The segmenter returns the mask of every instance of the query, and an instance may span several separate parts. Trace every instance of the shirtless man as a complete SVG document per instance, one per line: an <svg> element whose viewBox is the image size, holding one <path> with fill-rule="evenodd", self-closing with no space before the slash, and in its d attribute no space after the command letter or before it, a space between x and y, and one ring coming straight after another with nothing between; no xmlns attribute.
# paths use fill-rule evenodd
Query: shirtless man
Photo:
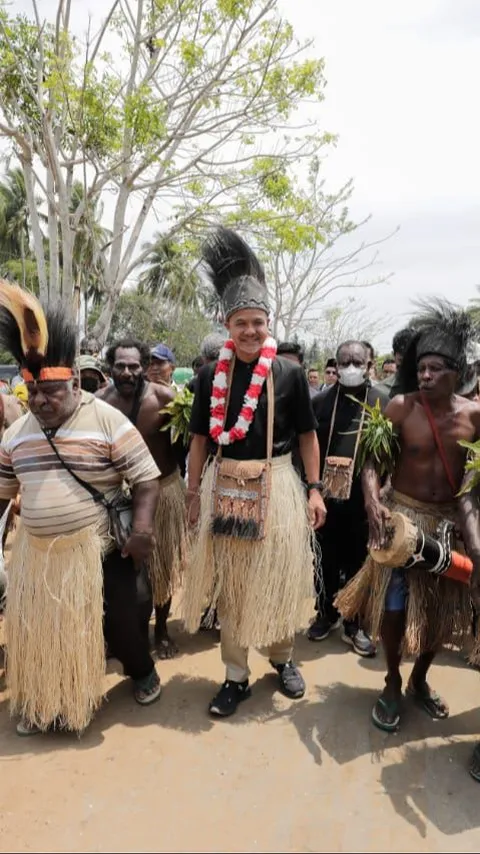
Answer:
<svg viewBox="0 0 480 854"><path fill-rule="evenodd" d="M132 420L144 439L161 473L160 494L156 517L156 545L149 566L149 573L156 615L155 638L160 658L170 658L178 651L167 630L167 620L170 610L172 593L184 560L184 494L176 457L171 445L170 431L160 432L167 418L159 412L174 398L174 391L165 385L160 385L147 381L144 375L150 361L150 350L140 342L125 338L112 345L105 356L112 373L113 384L99 390L96 395L119 410ZM151 601L141 606L143 628L147 631L151 610Z"/></svg>
<svg viewBox="0 0 480 854"><path fill-rule="evenodd" d="M480 435L480 405L454 394L466 368L465 352L471 328L465 314L452 312L451 307L439 305L426 314L408 348L400 369L402 387L409 392L392 398L385 412L396 427L400 443L400 451L392 479L393 495L386 506L381 500L379 479L372 465L366 465L362 477L370 535L370 547L380 548L385 545L385 525L393 508L412 518L423 530L434 532L438 520L449 518L459 526L469 554L475 565L474 577L478 587L480 576L480 518L476 499L470 495L456 499L464 479L465 451L458 444L459 440L475 441ZM393 569L387 589L377 584L371 593L364 587L367 596L385 596L376 613L383 614L380 630L387 663L386 685L371 714L376 726L390 733L399 727L402 692L400 665L403 651L417 656L406 691L434 718L448 717L448 706L427 684L427 673L440 646L453 640L452 636L457 627L467 631L471 617L469 591L457 582L430 576L423 570ZM361 572L373 571L367 561ZM438 439L434 436L431 419L436 427ZM354 604L361 610L362 605L359 601ZM376 572L389 572L377 567Z"/></svg>

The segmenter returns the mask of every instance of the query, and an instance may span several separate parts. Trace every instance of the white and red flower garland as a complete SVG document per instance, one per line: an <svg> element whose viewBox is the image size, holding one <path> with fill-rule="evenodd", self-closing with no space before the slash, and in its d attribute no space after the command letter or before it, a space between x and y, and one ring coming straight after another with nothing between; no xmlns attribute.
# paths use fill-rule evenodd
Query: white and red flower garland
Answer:
<svg viewBox="0 0 480 854"><path fill-rule="evenodd" d="M264 382L270 371L277 352L277 345L275 340L269 336L265 341L261 349L258 362L253 371L251 381L245 395L242 407L235 425L227 431L224 430L226 401L228 389L228 381L230 370L230 364L235 353L235 344L231 339L226 341L220 352L215 372L212 389L210 409L210 437L220 445L228 445L235 441L244 439L252 423Z"/></svg>

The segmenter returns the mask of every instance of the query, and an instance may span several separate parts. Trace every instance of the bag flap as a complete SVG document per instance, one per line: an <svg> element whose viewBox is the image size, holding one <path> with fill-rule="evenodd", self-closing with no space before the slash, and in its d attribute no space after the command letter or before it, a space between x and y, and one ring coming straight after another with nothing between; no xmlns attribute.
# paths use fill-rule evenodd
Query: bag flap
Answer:
<svg viewBox="0 0 480 854"><path fill-rule="evenodd" d="M325 460L325 467L328 466L339 468L348 468L352 466L354 462L352 458L345 457L339 456L328 456Z"/></svg>
<svg viewBox="0 0 480 854"><path fill-rule="evenodd" d="M218 467L218 475L222 477L228 477L239 481L256 480L260 478L265 471L267 465L264 461L250 460L243 461L225 458L221 458L216 464Z"/></svg>

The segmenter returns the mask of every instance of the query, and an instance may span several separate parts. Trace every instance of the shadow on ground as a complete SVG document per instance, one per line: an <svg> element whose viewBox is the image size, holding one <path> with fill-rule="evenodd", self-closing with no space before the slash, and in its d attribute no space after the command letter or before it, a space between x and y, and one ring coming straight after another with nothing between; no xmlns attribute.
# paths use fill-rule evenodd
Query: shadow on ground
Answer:
<svg viewBox="0 0 480 854"><path fill-rule="evenodd" d="M370 755L372 763L382 765L380 781L383 791L391 800L396 811L422 835L426 835L428 818L442 833L453 835L480 826L478 803L479 789L468 773L469 759L480 732L480 710L473 709L442 721L434 721L410 701L405 701L401 729L397 734L388 734L375 729L370 720L371 710L378 696L377 691L335 683L330 686L310 690L310 697L272 714L270 720L287 720L295 726L300 739L317 764L321 766L325 753L338 764L345 765L365 755ZM444 739L444 744L428 744L434 738ZM312 701L312 694L319 698Z"/></svg>

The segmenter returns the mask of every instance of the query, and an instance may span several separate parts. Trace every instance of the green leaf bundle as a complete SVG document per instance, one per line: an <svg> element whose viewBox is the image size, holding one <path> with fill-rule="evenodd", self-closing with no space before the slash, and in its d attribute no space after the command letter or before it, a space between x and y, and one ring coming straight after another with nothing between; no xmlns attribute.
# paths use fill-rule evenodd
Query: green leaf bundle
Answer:
<svg viewBox="0 0 480 854"><path fill-rule="evenodd" d="M459 496L463 495L476 488L480 483L480 439L475 442L469 442L465 440L459 440L458 444L467 450L467 457L465 465L465 474L469 476L457 495Z"/></svg>
<svg viewBox="0 0 480 854"><path fill-rule="evenodd" d="M168 403L159 413L170 416L160 429L163 433L171 429L171 443L176 443L181 438L185 447L188 446L190 433L189 428L193 404L194 394L185 387L182 390L178 391L173 400Z"/></svg>
<svg viewBox="0 0 480 854"><path fill-rule="evenodd" d="M400 446L392 422L382 412L379 399L373 406L365 402L358 401L355 397L349 395L350 399L358 403L365 411L362 430L360 438L356 460L356 471L360 472L368 459L372 461L379 476L381 477L392 473Z"/></svg>

